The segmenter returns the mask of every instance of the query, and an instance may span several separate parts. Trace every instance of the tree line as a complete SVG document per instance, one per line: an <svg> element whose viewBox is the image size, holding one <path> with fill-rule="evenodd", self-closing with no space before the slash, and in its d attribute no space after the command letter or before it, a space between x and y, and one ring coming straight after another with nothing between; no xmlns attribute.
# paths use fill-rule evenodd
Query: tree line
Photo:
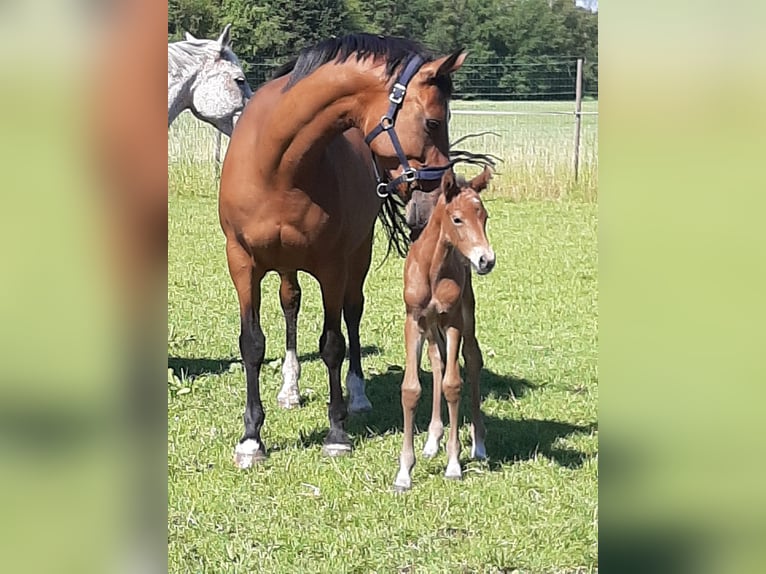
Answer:
<svg viewBox="0 0 766 574"><path fill-rule="evenodd" d="M232 23L233 48L242 61L254 88L266 79L273 67L296 55L300 49L332 36L361 31L414 38L440 54L465 47L471 54L465 66L456 76L456 93L462 97L489 99L573 99L576 58L584 58L584 90L587 95L598 97L598 14L576 6L572 0L169 0L168 41L181 40L187 31L200 38L215 38L226 23Z"/></svg>

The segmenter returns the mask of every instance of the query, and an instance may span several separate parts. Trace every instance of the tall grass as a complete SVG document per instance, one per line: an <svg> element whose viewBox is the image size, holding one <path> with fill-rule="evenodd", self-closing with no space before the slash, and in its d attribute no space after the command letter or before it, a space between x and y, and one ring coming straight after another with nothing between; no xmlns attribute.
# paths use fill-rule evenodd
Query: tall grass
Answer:
<svg viewBox="0 0 766 574"><path fill-rule="evenodd" d="M461 147L476 152L491 153L501 158L492 189L491 195L510 198L515 201L575 199L589 202L596 201L598 184L598 115L591 114L598 111L598 101L583 101L583 111L590 113L582 117L579 177L575 182L573 164L575 123L572 102L479 102L454 101L452 107L453 113L450 125L451 140L470 134L494 132L467 140ZM168 143L168 168L170 173L171 193L183 195L215 193L219 168L214 160L215 130L184 112L169 130ZM534 115L477 115L462 113L475 110L538 114ZM468 176L473 173L471 168L461 168ZM222 155L229 140L224 136Z"/></svg>

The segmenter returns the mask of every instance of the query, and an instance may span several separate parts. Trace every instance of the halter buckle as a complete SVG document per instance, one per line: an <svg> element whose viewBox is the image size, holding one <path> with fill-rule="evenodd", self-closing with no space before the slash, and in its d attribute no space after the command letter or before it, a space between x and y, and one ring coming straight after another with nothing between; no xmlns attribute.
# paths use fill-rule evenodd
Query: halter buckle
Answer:
<svg viewBox="0 0 766 574"><path fill-rule="evenodd" d="M398 82L394 84L394 85L389 95L389 100L393 103L397 105L401 104L406 93L406 86Z"/></svg>
<svg viewBox="0 0 766 574"><path fill-rule="evenodd" d="M378 196L382 199L383 199L387 198L389 194L388 189L388 184L385 182L379 182L376 187L376 192Z"/></svg>
<svg viewBox="0 0 766 574"><path fill-rule="evenodd" d="M402 173L402 178L404 182L410 183L414 182L417 178L417 171L411 167L407 167Z"/></svg>
<svg viewBox="0 0 766 574"><path fill-rule="evenodd" d="M382 116L380 121L380 125L384 131L387 131L394 127L394 122L393 118L387 115L383 115L385 116Z"/></svg>

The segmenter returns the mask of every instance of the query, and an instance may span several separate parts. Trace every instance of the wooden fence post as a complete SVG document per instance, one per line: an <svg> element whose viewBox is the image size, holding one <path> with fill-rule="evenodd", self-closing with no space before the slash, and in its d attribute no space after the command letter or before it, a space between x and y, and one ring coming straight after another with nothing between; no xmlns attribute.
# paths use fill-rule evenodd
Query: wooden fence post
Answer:
<svg viewBox="0 0 766 574"><path fill-rule="evenodd" d="M222 136L222 132L216 129L216 136L214 152L214 157L216 162L220 168L221 160Z"/></svg>
<svg viewBox="0 0 766 574"><path fill-rule="evenodd" d="M576 182L578 180L579 164L579 156L581 129L582 94L583 72L583 59L578 57L577 62L576 84L575 107L575 123L574 146L574 176Z"/></svg>

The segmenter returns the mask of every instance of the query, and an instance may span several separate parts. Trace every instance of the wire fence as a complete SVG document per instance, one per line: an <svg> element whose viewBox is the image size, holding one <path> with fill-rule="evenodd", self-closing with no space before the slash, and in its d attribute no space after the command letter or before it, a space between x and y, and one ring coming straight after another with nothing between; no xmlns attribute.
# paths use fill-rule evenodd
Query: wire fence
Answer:
<svg viewBox="0 0 766 574"><path fill-rule="evenodd" d="M592 183L596 181L598 162L598 62L581 61L578 77L578 58L554 59L544 58L533 61L492 60L468 62L454 75L455 90L451 107L450 136L453 141L463 135L492 132L466 142L466 148L483 153L492 153L502 159L501 169L512 176L511 185L557 186L580 178ZM215 157L224 157L227 140L211 127L195 120L186 112L170 127L168 152L170 162L215 162ZM250 65L247 71L248 80L254 89L272 76L273 72L284 60L274 60Z"/></svg>

